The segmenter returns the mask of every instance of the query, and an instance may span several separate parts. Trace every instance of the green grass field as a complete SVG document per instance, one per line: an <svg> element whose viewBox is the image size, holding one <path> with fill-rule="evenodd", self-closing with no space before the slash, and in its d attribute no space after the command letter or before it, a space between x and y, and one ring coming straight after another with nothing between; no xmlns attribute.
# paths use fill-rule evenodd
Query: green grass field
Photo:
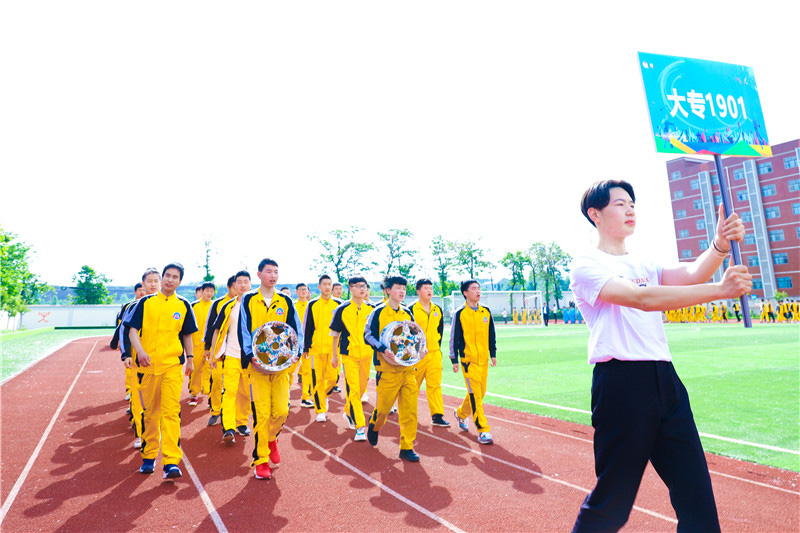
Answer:
<svg viewBox="0 0 800 533"><path fill-rule="evenodd" d="M791 450L800 450L800 325L755 324L752 330L746 330L740 325L692 325L678 324L665 326L676 368L689 392L699 432ZM559 325L546 328L498 326L498 367L490 368L487 403L590 425L590 414L529 403L537 402L586 411L590 409L591 366L587 364L588 331L585 325ZM46 329L0 334L0 380L6 378L70 339L111 333L101 330L60 330ZM702 437L706 451L800 472L800 455L727 442L714 438ZM450 360L444 360L444 393L453 396L465 394L462 375L451 372ZM497 394L527 401L500 398L492 394ZM442 345L448 346L447 330Z"/></svg>

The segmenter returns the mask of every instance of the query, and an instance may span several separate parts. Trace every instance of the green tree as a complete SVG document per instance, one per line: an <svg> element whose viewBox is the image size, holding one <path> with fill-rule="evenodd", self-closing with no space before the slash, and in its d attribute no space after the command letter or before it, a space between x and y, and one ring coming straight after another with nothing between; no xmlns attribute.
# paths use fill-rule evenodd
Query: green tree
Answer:
<svg viewBox="0 0 800 533"><path fill-rule="evenodd" d="M413 238L413 233L407 229L391 229L386 232L379 232L377 233L383 252L383 261L386 266L383 272L384 277L388 275L395 270L408 279L411 271L414 267L414 258L417 252L409 247L409 243Z"/></svg>
<svg viewBox="0 0 800 533"><path fill-rule="evenodd" d="M455 284L449 281L448 275L455 256L455 248L453 243L444 239L440 234L432 240L430 249L433 257L435 270L439 279L438 286L442 297L449 295L454 290Z"/></svg>
<svg viewBox="0 0 800 533"><path fill-rule="evenodd" d="M30 247L26 243L17 241L17 235L7 232L0 227L0 309L12 317L27 311L29 306L38 302L40 297L49 291L50 287L31 272L28 264L31 252Z"/></svg>
<svg viewBox="0 0 800 533"><path fill-rule="evenodd" d="M788 293L787 293L783 291L776 291L773 298L779 303L783 300L788 298Z"/></svg>
<svg viewBox="0 0 800 533"><path fill-rule="evenodd" d="M317 234L307 236L311 241L317 243L322 250L319 256L313 263L324 270L330 269L340 283L346 284L349 277L357 274L364 275L376 264L369 261L368 255L374 248L374 244L359 241L361 228L355 226L344 230L331 230L325 237Z"/></svg>
<svg viewBox="0 0 800 533"><path fill-rule="evenodd" d="M216 277L211 273L210 266L210 259L214 252L212 250L213 239L209 237L204 238L205 256L204 262L202 266L205 271L205 274L203 278L203 282L213 281Z"/></svg>
<svg viewBox="0 0 800 533"><path fill-rule="evenodd" d="M491 263L483 259L485 255L485 251L477 246L475 242L469 240L464 242L458 242L454 243L455 253L455 261L458 271L467 275L472 279L476 279L479 273L488 269L493 265Z"/></svg>
<svg viewBox="0 0 800 533"><path fill-rule="evenodd" d="M78 273L72 278L76 285L74 290L75 295L71 296L71 304L109 304L113 302L113 298L110 294L105 284L112 281L103 274L97 272L88 265L84 265Z"/></svg>
<svg viewBox="0 0 800 533"><path fill-rule="evenodd" d="M500 263L511 271L511 277L510 284L512 292L518 286L524 289L525 279L524 271L526 267L530 265L530 258L525 252L519 251L514 252L509 252L501 259Z"/></svg>
<svg viewBox="0 0 800 533"><path fill-rule="evenodd" d="M562 295L562 285L563 281L562 274L568 271L568 267L572 258L568 253L564 252L557 243L553 242L548 244L536 243L533 248L535 252L534 259L534 263L544 284L545 300L549 303L551 294L555 300L557 309L561 308L559 302Z"/></svg>

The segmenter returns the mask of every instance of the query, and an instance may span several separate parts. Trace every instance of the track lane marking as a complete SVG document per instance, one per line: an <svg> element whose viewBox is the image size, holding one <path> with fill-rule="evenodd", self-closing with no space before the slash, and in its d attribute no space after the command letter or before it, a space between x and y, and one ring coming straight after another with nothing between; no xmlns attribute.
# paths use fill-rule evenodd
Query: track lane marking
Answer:
<svg viewBox="0 0 800 533"><path fill-rule="evenodd" d="M3 504L0 510L0 525L1 525L33 466L59 416L96 347L100 339L98 339L93 345L87 356L47 427L23 470Z"/></svg>
<svg viewBox="0 0 800 533"><path fill-rule="evenodd" d="M425 508L406 498L400 494L338 456L333 454L291 427L284 426L284 428L300 438L322 453L335 460L365 480L369 482L388 494L416 510L432 520L436 521L453 532L462 533L467 533L458 527Z"/></svg>
<svg viewBox="0 0 800 533"><path fill-rule="evenodd" d="M187 453L184 451L182 460L205 506L219 533L229 533L214 505L187 457Z"/></svg>

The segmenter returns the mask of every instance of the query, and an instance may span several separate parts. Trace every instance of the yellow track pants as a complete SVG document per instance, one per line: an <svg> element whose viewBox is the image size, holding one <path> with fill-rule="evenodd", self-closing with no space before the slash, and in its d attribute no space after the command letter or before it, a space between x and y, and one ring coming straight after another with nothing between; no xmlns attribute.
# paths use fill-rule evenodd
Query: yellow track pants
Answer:
<svg viewBox="0 0 800 533"><path fill-rule="evenodd" d="M344 411L354 423L357 429L365 426L366 422L361 401L361 398L366 391L369 378L371 361L371 355L366 353L362 356L342 355L341 358L344 371L345 380L346 402L344 407Z"/></svg>
<svg viewBox="0 0 800 533"><path fill-rule="evenodd" d="M462 362L461 365L463 372L467 389L467 393L464 400L461 405L457 410L457 414L459 418L468 418L471 414L476 427L479 432L490 432L490 426L484 414L483 405L483 401L486 391L488 372L488 366Z"/></svg>
<svg viewBox="0 0 800 533"><path fill-rule="evenodd" d="M240 426L247 426L251 409L248 378L246 373L241 369L241 358L226 356L223 363L224 373L222 379L222 392L221 411L222 431L232 430Z"/></svg>
<svg viewBox="0 0 800 533"><path fill-rule="evenodd" d="M398 398L398 419L400 427L400 450L412 449L417 434L417 412L418 390L414 366L397 372L378 372L376 376L377 404L370 419L370 424L374 431L379 431L384 425L389 412Z"/></svg>
<svg viewBox="0 0 800 533"><path fill-rule="evenodd" d="M161 374L142 374L138 390L143 408L142 439L143 443L140 452L143 459L155 459L158 455L160 449L162 453L162 464L178 464L183 456L180 446L180 398L183 381L182 365L174 365Z"/></svg>
<svg viewBox="0 0 800 533"><path fill-rule="evenodd" d="M268 443L274 441L279 434L287 418L289 411L289 383L285 372L274 374L265 374L254 370L249 373L250 390L253 413L254 440L255 444L251 466L268 462L270 453Z"/></svg>
<svg viewBox="0 0 800 533"><path fill-rule="evenodd" d="M309 354L309 358L311 374L311 393L315 406L315 411L317 414L327 412L326 400L329 391L336 383L338 376L338 367L331 366L331 353L325 354Z"/></svg>
<svg viewBox="0 0 800 533"><path fill-rule="evenodd" d="M422 385L424 379L426 383L426 395L431 416L438 414L444 415L441 383L442 385L442 355L440 351L428 353L416 366L416 381L419 389Z"/></svg>

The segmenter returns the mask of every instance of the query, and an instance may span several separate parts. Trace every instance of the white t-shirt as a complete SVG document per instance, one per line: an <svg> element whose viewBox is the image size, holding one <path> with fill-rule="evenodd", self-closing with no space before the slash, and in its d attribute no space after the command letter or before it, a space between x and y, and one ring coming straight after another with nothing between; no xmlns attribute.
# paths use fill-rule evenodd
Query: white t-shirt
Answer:
<svg viewBox="0 0 800 533"><path fill-rule="evenodd" d="M589 364L603 362L613 359L636 361L672 361L660 311L648 312L633 308L612 304L597 298L606 283L613 278L620 277L640 286L658 286L661 280L662 267L654 262L644 260L632 254L616 256L594 249L572 261L570 288L573 292L576 303L590 330L588 349Z"/></svg>
<svg viewBox="0 0 800 533"><path fill-rule="evenodd" d="M224 352L225 356L234 356L239 357L241 354L241 348L238 339L238 325L241 305L239 301L236 301L230 315L229 322L229 326L226 338L226 346Z"/></svg>

